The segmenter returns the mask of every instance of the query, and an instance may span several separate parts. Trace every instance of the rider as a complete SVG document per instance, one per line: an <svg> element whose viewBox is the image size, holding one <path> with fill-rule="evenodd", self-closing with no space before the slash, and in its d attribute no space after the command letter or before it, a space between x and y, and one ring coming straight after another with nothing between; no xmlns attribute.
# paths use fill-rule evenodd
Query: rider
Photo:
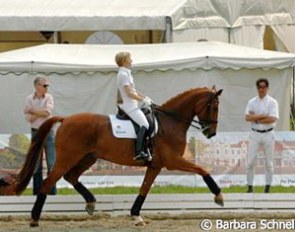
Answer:
<svg viewBox="0 0 295 232"><path fill-rule="evenodd" d="M129 52L120 52L115 55L115 60L119 68L117 76L117 82L118 92L123 102L120 107L134 122L138 124L140 128L137 134L137 138L135 148L136 155L135 158L137 160L141 160L150 161L152 157L144 151L144 142L145 136L149 127L149 124L144 114L139 107L138 102L141 102L144 107L150 107L153 102L149 97L143 95L136 91L135 86L134 80L130 70L132 62L131 55Z"/></svg>

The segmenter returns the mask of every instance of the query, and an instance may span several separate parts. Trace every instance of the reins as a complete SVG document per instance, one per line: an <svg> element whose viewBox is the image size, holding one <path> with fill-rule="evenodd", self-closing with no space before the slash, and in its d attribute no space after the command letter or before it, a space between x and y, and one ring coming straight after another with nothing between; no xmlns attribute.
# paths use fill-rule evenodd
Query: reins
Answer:
<svg viewBox="0 0 295 232"><path fill-rule="evenodd" d="M219 121L205 120L201 120L189 119L185 118L174 112L171 112L160 109L160 106L153 104L151 108L156 110L154 111L158 111L167 115L179 121L187 124L196 129L200 130L204 130L208 128L210 124L217 124L218 122ZM201 112L205 110L208 105L209 104L205 104L203 108L199 111ZM212 101L214 99L209 99L208 103ZM201 126L205 124L207 125L203 127Z"/></svg>
<svg viewBox="0 0 295 232"><path fill-rule="evenodd" d="M189 125L199 130L203 130L202 129L199 125L200 124L201 124L201 122L197 120L193 119L191 120L184 118L180 116L174 112L170 112L160 109L158 105L154 105L153 107L155 110L165 114L166 115L167 115L177 120L187 124L191 124ZM192 123L197 123L198 125L196 125Z"/></svg>

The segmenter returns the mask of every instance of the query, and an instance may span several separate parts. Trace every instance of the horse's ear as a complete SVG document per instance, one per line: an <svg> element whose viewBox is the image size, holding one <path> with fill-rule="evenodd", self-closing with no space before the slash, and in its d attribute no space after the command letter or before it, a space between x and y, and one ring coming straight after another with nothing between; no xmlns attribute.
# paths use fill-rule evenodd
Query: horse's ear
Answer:
<svg viewBox="0 0 295 232"><path fill-rule="evenodd" d="M216 92L216 86L214 84L212 87L212 90Z"/></svg>
<svg viewBox="0 0 295 232"><path fill-rule="evenodd" d="M218 90L215 94L216 98L217 97L220 95L221 95L221 94L223 90L224 89L222 89Z"/></svg>

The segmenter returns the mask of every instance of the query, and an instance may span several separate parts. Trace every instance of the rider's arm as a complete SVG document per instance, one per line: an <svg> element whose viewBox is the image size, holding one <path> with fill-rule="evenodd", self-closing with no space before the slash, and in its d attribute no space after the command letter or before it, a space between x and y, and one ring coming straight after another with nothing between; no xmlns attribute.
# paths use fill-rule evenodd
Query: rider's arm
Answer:
<svg viewBox="0 0 295 232"><path fill-rule="evenodd" d="M125 93L126 91L127 96L135 100L139 101L143 101L144 97L144 95L143 97L140 93L139 95L136 91L133 91L131 87L129 86L131 85L125 85L124 88Z"/></svg>

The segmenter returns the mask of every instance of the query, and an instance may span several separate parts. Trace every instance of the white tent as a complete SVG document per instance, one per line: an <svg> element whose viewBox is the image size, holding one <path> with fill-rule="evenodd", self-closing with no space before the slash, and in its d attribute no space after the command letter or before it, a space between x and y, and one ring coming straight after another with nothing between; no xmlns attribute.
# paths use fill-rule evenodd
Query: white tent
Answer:
<svg viewBox="0 0 295 232"><path fill-rule="evenodd" d="M147 1L129 0L90 0L86 1L82 0L41 0L43 1L29 0L24 1L20 0L0 1L0 31L88 31L115 30L161 30L166 31L167 41L171 40L172 23L183 17L182 6L187 0L173 0L165 1L151 0Z"/></svg>
<svg viewBox="0 0 295 232"><path fill-rule="evenodd" d="M209 40L216 40L236 44L258 48L264 48L264 38L266 26L269 26L274 32L273 38L277 49L281 51L295 52L295 47L293 40L295 33L295 0L237 0L233 1L223 0L187 0L187 3L182 7L185 15L181 19L176 21L173 25L173 40L176 42L187 41L196 41L201 38Z"/></svg>
<svg viewBox="0 0 295 232"><path fill-rule="evenodd" d="M162 30L166 32L166 41L182 42L194 41L203 38L258 48L263 48L263 38L266 26L270 26L274 32L276 47L280 46L282 51L295 52L293 40L295 33L295 0L237 0L233 1L225 0L169 0L165 1L153 0L87 0L44 0L40 1L32 0L1 0L0 5L0 31L88 31L115 30Z"/></svg>
<svg viewBox="0 0 295 232"><path fill-rule="evenodd" d="M187 0L175 0L163 1L151 0L147 1L129 0L90 0L86 1L82 0L44 0L40 1L32 0L23 1L19 0L0 1L0 30L7 31L45 31L94 30L148 30L153 29L166 30L166 17L177 17L182 12L177 10Z"/></svg>
<svg viewBox="0 0 295 232"><path fill-rule="evenodd" d="M22 111L25 97L33 91L33 79L38 75L48 75L51 84L50 91L55 97L55 109L54 114L63 115L68 115L81 112L115 113L116 83L116 68L114 60L115 54L119 51L128 51L132 52L134 75L138 90L150 96L158 105L177 94L187 89L195 87L210 87L214 84L224 89L221 99L220 109L219 130L224 131L247 131L249 126L244 120L244 112L247 101L252 97L256 95L255 80L260 77L267 77L270 81L270 94L276 98L280 105L280 118L277 130L289 130L289 120L290 86L293 70L295 55L291 54L268 51L217 42L186 43L135 45L44 45L7 52L0 53L0 133L19 133L28 132L29 128Z"/></svg>

